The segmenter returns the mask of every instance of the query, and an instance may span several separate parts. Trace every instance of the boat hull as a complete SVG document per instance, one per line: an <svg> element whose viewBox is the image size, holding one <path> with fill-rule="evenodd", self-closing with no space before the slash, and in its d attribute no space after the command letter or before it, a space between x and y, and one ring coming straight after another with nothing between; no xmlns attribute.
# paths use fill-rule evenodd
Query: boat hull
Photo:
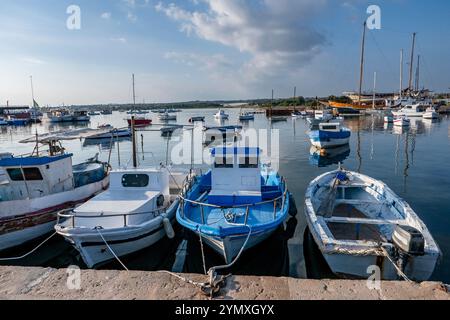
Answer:
<svg viewBox="0 0 450 320"><path fill-rule="evenodd" d="M349 144L350 136L350 131L334 132L330 132L319 130L310 132L310 140L312 145L320 149L325 148L333 148Z"/></svg>
<svg viewBox="0 0 450 320"><path fill-rule="evenodd" d="M55 226L56 231L75 247L80 254L87 267L92 268L105 263L115 258L105 243L104 238L114 253L119 257L124 256L139 251L152 245L161 240L166 234L163 224L163 217L159 216L139 225L112 229L100 229L101 235L95 230L83 228L75 229L67 229L63 228L59 225ZM167 218L172 222L175 220L175 213L178 207L178 200L171 205L166 213Z"/></svg>
<svg viewBox="0 0 450 320"><path fill-rule="evenodd" d="M63 192L42 197L26 200L17 200L0 202L0 251L21 245L27 242L46 234L46 233L51 232L56 222L56 215L58 211L75 206L86 201L99 192L107 188L109 181L109 176L106 176L103 180L76 188L70 191Z"/></svg>

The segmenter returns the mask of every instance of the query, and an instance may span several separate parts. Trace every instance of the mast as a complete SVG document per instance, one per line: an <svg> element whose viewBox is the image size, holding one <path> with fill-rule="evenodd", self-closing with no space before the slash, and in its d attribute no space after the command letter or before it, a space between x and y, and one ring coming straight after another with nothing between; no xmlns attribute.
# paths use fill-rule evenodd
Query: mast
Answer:
<svg viewBox="0 0 450 320"><path fill-rule="evenodd" d="M34 91L33 82L33 78L31 74L30 78L31 86L32 102L32 106L34 109L34 100L35 102L34 95Z"/></svg>
<svg viewBox="0 0 450 320"><path fill-rule="evenodd" d="M136 168L137 166L137 162L136 143L135 122L135 117L136 116L132 115L131 120L132 141L132 149L133 163L133 167ZM133 107L135 110L135 78L134 74L132 74L132 78L133 96Z"/></svg>
<svg viewBox="0 0 450 320"><path fill-rule="evenodd" d="M418 55L417 67L416 72L416 77L415 81L416 91L419 91L420 90L419 85L420 68L420 55Z"/></svg>
<svg viewBox="0 0 450 320"><path fill-rule="evenodd" d="M375 109L375 105L376 87L377 74L378 73L374 72L374 78L373 91L373 95L372 108Z"/></svg>
<svg viewBox="0 0 450 320"><path fill-rule="evenodd" d="M400 54L400 86L400 90L399 94L400 100L402 99L402 95L403 77L403 49L401 49Z"/></svg>
<svg viewBox="0 0 450 320"><path fill-rule="evenodd" d="M365 46L365 42L366 26L367 22L365 21L363 25L363 33L361 51L360 71L359 87L358 102L359 107L361 104L362 84L363 80L364 66L364 60Z"/></svg>
<svg viewBox="0 0 450 320"><path fill-rule="evenodd" d="M408 88L411 92L412 88L412 83L413 71L414 55L415 43L416 33L413 33L412 49L411 52L410 66L409 75L409 84Z"/></svg>
<svg viewBox="0 0 450 320"><path fill-rule="evenodd" d="M295 112L296 96L296 85L294 88L294 110L293 111Z"/></svg>

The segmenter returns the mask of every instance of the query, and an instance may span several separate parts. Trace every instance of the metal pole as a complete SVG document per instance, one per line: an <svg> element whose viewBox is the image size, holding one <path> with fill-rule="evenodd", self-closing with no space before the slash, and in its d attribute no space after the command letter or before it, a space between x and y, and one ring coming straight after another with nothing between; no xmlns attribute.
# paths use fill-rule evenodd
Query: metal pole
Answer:
<svg viewBox="0 0 450 320"><path fill-rule="evenodd" d="M409 84L408 89L411 90L412 90L412 81L413 71L414 55L415 43L416 33L413 33L412 49L411 52L410 68L409 73Z"/></svg>
<svg viewBox="0 0 450 320"><path fill-rule="evenodd" d="M363 83L364 63L365 43L366 26L366 22L364 22L363 28L363 34L361 50L360 70L359 90L358 103L359 107L361 104L362 84Z"/></svg>
<svg viewBox="0 0 450 320"><path fill-rule="evenodd" d="M400 99L402 99L402 92L403 88L402 90L403 82L403 49L401 49L400 54Z"/></svg>

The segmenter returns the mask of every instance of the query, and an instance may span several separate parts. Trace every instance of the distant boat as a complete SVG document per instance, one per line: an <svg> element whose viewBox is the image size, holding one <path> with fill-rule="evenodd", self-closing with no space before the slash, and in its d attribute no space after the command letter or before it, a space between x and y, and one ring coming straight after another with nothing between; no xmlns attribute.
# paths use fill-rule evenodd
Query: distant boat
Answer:
<svg viewBox="0 0 450 320"><path fill-rule="evenodd" d="M254 120L254 114L249 112L245 112L247 113L241 113L239 116L239 120L242 121L249 121Z"/></svg>
<svg viewBox="0 0 450 320"><path fill-rule="evenodd" d="M233 262L244 251L256 246L276 231L286 220L290 208L289 194L285 181L277 172L268 166L260 166L259 148L217 147L212 150L213 164L211 170L186 185L186 191L181 195L182 200L176 216L177 220L183 227L201 237L203 242L222 256L227 264Z"/></svg>
<svg viewBox="0 0 450 320"><path fill-rule="evenodd" d="M88 136L84 139L88 140L92 140L107 139L116 138L129 137L131 136L131 132L129 128L119 129L115 128L110 125L103 125L98 127L98 129L103 130L107 131L106 132L102 132L98 134Z"/></svg>
<svg viewBox="0 0 450 320"><path fill-rule="evenodd" d="M16 157L9 153L0 153L0 210L1 214L0 225L0 250L12 248L51 232L56 221L56 212L65 208L72 207L85 201L108 186L109 182L108 165L93 159L81 164L72 166L72 154L65 152L56 141L47 141L50 147L49 154L44 154L41 150L39 155L34 154L21 157Z"/></svg>
<svg viewBox="0 0 450 320"><path fill-rule="evenodd" d="M4 126L9 124L8 123L4 118L0 118L0 126Z"/></svg>
<svg viewBox="0 0 450 320"><path fill-rule="evenodd" d="M92 116L97 116L102 114L99 112L92 111L87 113L89 114L87 115Z"/></svg>
<svg viewBox="0 0 450 320"><path fill-rule="evenodd" d="M428 229L409 205L397 195L384 183L362 174L340 169L322 175L311 181L305 195L305 210L306 220L312 237L333 273L346 278L367 278L368 266L379 266L381 280L396 280L401 279L400 272L404 274L410 279L416 281L425 281L429 279L433 272L441 253Z"/></svg>
<svg viewBox="0 0 450 320"><path fill-rule="evenodd" d="M220 120L225 120L229 118L229 115L225 113L226 112L221 109L219 109L219 111L214 115L215 119Z"/></svg>
<svg viewBox="0 0 450 320"><path fill-rule="evenodd" d="M423 115L423 118L426 119L438 119L439 117L439 115L433 107L428 107Z"/></svg>
<svg viewBox="0 0 450 320"><path fill-rule="evenodd" d="M72 122L73 120L73 116L68 110L60 109L58 110L54 110L49 113L48 117L50 121L50 122L55 123L68 122Z"/></svg>
<svg viewBox="0 0 450 320"><path fill-rule="evenodd" d="M150 119L143 117L135 117L134 122L135 122L135 126L139 126L140 127L144 126L148 126L152 124L152 119ZM128 126L132 126L131 125L132 120L129 117L127 120Z"/></svg>
<svg viewBox="0 0 450 320"><path fill-rule="evenodd" d="M87 111L74 111L72 120L76 122L89 122L90 120L90 118Z"/></svg>
<svg viewBox="0 0 450 320"><path fill-rule="evenodd" d="M303 114L299 111L294 111L291 113L291 117L296 118L303 117Z"/></svg>
<svg viewBox="0 0 450 320"><path fill-rule="evenodd" d="M332 148L348 144L351 136L351 131L340 123L329 122L331 123L323 123L319 124L319 129L310 131L309 136L312 145L318 148Z"/></svg>
<svg viewBox="0 0 450 320"><path fill-rule="evenodd" d="M101 113L103 115L110 115L114 112L111 110L102 110Z"/></svg>
<svg viewBox="0 0 450 320"><path fill-rule="evenodd" d="M282 122L287 121L287 118L289 117L283 116L272 116L271 118L270 116L270 121L273 122Z"/></svg>
<svg viewBox="0 0 450 320"><path fill-rule="evenodd" d="M427 108L427 107L428 106L421 103L415 103L417 104L407 105L399 110L397 111L392 111L392 114L395 116L419 117L423 117Z"/></svg>
<svg viewBox="0 0 450 320"><path fill-rule="evenodd" d="M30 124L30 119L22 118L18 118L12 115L8 115L6 121L8 125L17 126L22 126Z"/></svg>
<svg viewBox="0 0 450 320"><path fill-rule="evenodd" d="M169 121L176 120L177 118L176 114L169 114L169 112L167 111L158 115L158 119L162 121Z"/></svg>

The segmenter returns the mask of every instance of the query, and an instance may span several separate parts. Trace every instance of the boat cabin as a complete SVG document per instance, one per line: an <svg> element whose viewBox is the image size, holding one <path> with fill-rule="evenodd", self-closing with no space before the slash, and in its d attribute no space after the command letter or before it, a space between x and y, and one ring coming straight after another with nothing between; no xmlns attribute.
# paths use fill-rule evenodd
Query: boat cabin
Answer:
<svg viewBox="0 0 450 320"><path fill-rule="evenodd" d="M341 128L341 124L339 123L320 123L319 126L319 130L333 132L340 132Z"/></svg>
<svg viewBox="0 0 450 320"><path fill-rule="evenodd" d="M72 168L72 154L65 154L54 156L28 157L15 157L10 153L0 154L0 201L31 199L74 189L74 182Z"/></svg>
<svg viewBox="0 0 450 320"><path fill-rule="evenodd" d="M256 203L262 201L261 186L260 151L260 148L236 147L219 147L212 149L211 154L213 159L211 173L211 190L208 197L208 202L212 204L223 206L227 206Z"/></svg>

